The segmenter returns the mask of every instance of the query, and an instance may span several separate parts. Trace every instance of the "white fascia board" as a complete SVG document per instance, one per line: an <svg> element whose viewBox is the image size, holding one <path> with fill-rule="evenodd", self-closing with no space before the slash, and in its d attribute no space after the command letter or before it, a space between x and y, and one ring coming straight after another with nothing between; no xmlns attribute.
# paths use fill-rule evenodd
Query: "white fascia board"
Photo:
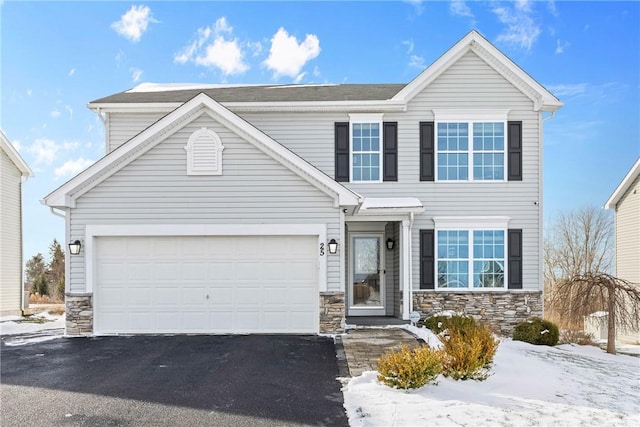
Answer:
<svg viewBox="0 0 640 427"><path fill-rule="evenodd" d="M9 158L14 164L20 172L22 177L33 177L34 175L32 171L18 152L9 141L4 133L0 128L0 146L6 153Z"/></svg>
<svg viewBox="0 0 640 427"><path fill-rule="evenodd" d="M466 53L471 50L486 61L486 53L497 62L499 67L488 62L490 66L518 88L528 97L533 100L535 109L541 109L545 111L554 111L564 105L553 95L501 52L476 31L472 30L450 49L441 56L392 98L392 100L407 103L438 77Z"/></svg>
<svg viewBox="0 0 640 427"><path fill-rule="evenodd" d="M635 163L610 197L604 205L605 209L611 209L615 210L618 203L635 180L640 174L640 157Z"/></svg>

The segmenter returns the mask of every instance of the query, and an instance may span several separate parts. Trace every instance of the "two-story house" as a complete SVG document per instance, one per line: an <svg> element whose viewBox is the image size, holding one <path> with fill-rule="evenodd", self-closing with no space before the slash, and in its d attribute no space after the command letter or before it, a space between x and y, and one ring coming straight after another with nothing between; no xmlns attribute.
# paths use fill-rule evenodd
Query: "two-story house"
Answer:
<svg viewBox="0 0 640 427"><path fill-rule="evenodd" d="M346 316L392 316L407 320L413 310L425 316L448 309L471 314L506 333L519 321L542 314L542 122L563 104L477 32L473 30L408 84L247 85L243 86L147 84L89 103L106 125L106 156L44 198L43 202L66 215L67 240L78 254L67 257L67 334L168 333L309 333L341 331Z"/></svg>

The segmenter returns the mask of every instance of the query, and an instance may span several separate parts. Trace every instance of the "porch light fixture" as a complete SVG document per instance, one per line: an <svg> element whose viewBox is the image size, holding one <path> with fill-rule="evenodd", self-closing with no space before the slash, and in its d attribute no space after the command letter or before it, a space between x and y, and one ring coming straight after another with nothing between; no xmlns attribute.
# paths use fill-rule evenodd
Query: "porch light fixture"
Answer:
<svg viewBox="0 0 640 427"><path fill-rule="evenodd" d="M70 243L69 244L69 250L71 255L78 255L80 252L82 244L81 244L80 240L75 240L74 242Z"/></svg>
<svg viewBox="0 0 640 427"><path fill-rule="evenodd" d="M386 246L388 250L393 250L395 246L395 242L392 238L388 238L386 241Z"/></svg>
<svg viewBox="0 0 640 427"><path fill-rule="evenodd" d="M331 239L328 243L328 249L330 254L335 254L337 253L338 245L337 241L335 239Z"/></svg>

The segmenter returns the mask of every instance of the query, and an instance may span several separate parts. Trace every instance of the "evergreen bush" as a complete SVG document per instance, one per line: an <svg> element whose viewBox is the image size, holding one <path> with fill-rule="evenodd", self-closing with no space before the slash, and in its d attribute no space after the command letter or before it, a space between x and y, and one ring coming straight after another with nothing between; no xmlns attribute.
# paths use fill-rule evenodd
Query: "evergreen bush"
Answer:
<svg viewBox="0 0 640 427"><path fill-rule="evenodd" d="M434 383L441 370L441 352L424 345L411 349L407 345L402 345L399 351L391 350L381 357L378 362L378 381L379 381L393 388L410 389L420 388L428 383Z"/></svg>
<svg viewBox="0 0 640 427"><path fill-rule="evenodd" d="M449 325L446 333L438 336L443 345L442 370L442 375L458 380L485 380L490 374L490 369L499 344L488 327L467 321L453 326Z"/></svg>
<svg viewBox="0 0 640 427"><path fill-rule="evenodd" d="M532 344L554 346L558 343L559 337L559 329L554 323L538 318L533 318L533 319L519 323L514 329L513 340L523 341Z"/></svg>

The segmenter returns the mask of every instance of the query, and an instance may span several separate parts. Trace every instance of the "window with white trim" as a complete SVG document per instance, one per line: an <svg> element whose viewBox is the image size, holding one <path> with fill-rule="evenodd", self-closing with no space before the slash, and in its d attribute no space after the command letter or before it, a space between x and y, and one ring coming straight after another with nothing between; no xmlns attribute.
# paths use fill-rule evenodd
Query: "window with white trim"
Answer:
<svg viewBox="0 0 640 427"><path fill-rule="evenodd" d="M469 122L438 122L436 147L437 151L437 180L442 181L505 181L505 160L506 156L505 145L505 122Z"/></svg>
<svg viewBox="0 0 640 427"><path fill-rule="evenodd" d="M505 247L506 231L502 229L473 229L465 230L439 229L437 233L436 241L437 289L443 289L460 288L465 289L506 288L505 271Z"/></svg>
<svg viewBox="0 0 640 427"><path fill-rule="evenodd" d="M351 182L378 182L382 181L382 114L352 114L350 117L350 124Z"/></svg>
<svg viewBox="0 0 640 427"><path fill-rule="evenodd" d="M188 140L187 144L184 148L187 153L187 175L222 175L222 153L224 147L217 133L210 129L204 127L192 133Z"/></svg>

